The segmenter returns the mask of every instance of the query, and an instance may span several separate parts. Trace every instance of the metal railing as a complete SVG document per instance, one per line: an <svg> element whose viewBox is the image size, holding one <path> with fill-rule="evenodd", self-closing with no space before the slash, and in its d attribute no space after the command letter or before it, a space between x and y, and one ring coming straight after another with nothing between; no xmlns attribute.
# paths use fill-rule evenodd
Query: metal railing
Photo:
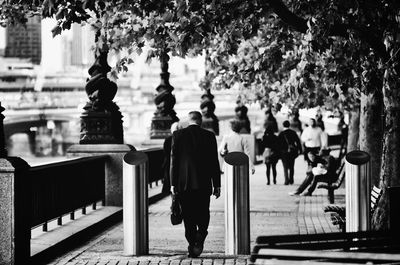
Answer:
<svg viewBox="0 0 400 265"><path fill-rule="evenodd" d="M91 204L94 210L97 202L102 201L104 205L105 191L105 165L107 156L98 156L94 157L79 158L69 161L54 163L30 168L28 174L31 181L31 228L43 225L43 231L47 231L47 222L57 219L58 225L62 225L62 216L69 214L72 221L75 217L75 211L81 209L83 214L86 214L86 207Z"/></svg>
<svg viewBox="0 0 400 265"><path fill-rule="evenodd" d="M162 167L164 160L164 156L163 149L159 148L149 148L151 149L141 150L141 151L145 153L148 157L149 165L149 177L148 182L151 189L154 185L158 186L157 185L162 182L164 174Z"/></svg>
<svg viewBox="0 0 400 265"><path fill-rule="evenodd" d="M86 207L91 205L93 209L96 209L96 205L100 200L104 206L105 192L105 169L107 156L95 156L82 158L32 167L29 170L29 177L31 181L31 188L30 192L31 202L31 227L34 228L42 225L43 231L47 231L48 222L57 219L57 224L62 226L62 216L69 214L71 220L75 220L75 210L81 210L82 214L86 214ZM148 182L150 188L162 184L162 180L164 175L162 168L164 158L164 154L162 148L153 148L142 151L149 156L149 173ZM160 192L149 198L151 204L166 196Z"/></svg>
<svg viewBox="0 0 400 265"><path fill-rule="evenodd" d="M141 150L143 152L148 156L148 166L149 170L148 179L148 184L149 188L153 188L163 184L164 174L163 170L164 156L164 152L162 148L149 148L151 149ZM153 204L160 200L169 195L169 193L163 193L161 189L160 191L155 194L153 192L149 199L149 204Z"/></svg>

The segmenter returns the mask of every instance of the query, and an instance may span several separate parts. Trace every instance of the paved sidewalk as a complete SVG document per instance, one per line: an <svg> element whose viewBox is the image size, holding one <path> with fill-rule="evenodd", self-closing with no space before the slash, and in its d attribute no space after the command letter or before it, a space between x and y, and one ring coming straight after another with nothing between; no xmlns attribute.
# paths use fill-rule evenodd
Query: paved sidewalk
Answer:
<svg viewBox="0 0 400 265"><path fill-rule="evenodd" d="M211 202L211 218L209 230L209 235L206 240L203 254L197 259L187 259L187 244L184 237L184 225L172 226L169 219L170 198L166 198L156 204L149 207L149 240L150 255L141 257L123 256L123 238L122 223L116 225L90 241L48 264L106 264L171 265L188 265L192 264L219 265L244 265L248 263L247 256L224 256L224 199L222 195L217 201L213 196ZM338 228L331 224L329 214L323 213L323 207L328 204L327 190L317 190L312 197L288 196L289 192L293 191L305 176L305 164L303 158L298 158L296 164L295 185L283 186L283 175L281 162L277 164L278 174L278 181L277 185L266 186L265 165L256 165L256 173L250 177L250 209L251 235L252 247L257 236L262 235L306 234L338 231ZM335 194L338 203L344 203L344 189L339 189ZM224 194L224 186L221 193Z"/></svg>

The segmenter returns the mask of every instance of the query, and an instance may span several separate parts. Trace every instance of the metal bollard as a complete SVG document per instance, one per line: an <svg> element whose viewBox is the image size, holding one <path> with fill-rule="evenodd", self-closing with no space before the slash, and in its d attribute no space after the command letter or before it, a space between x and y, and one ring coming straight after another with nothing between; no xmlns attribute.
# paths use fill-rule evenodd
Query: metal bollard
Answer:
<svg viewBox="0 0 400 265"><path fill-rule="evenodd" d="M124 242L124 255L146 255L149 251L148 226L148 157L145 153L136 151L130 151L123 157L123 220Z"/></svg>
<svg viewBox="0 0 400 265"><path fill-rule="evenodd" d="M400 221L400 203L399 205L400 199L400 186L393 186L388 188L389 198L389 219L390 231L391 233L395 233L397 236L400 235L400 225L399 227Z"/></svg>
<svg viewBox="0 0 400 265"><path fill-rule="evenodd" d="M234 152L226 154L225 158L224 168L225 176L225 254L232 255L242 254L246 255L250 254L250 214L249 197L249 160L248 156L240 152Z"/></svg>
<svg viewBox="0 0 400 265"><path fill-rule="evenodd" d="M346 232L354 232L370 230L370 199L371 185L370 155L363 151L356 150L346 154L346 166L345 170L346 174L346 217Z"/></svg>

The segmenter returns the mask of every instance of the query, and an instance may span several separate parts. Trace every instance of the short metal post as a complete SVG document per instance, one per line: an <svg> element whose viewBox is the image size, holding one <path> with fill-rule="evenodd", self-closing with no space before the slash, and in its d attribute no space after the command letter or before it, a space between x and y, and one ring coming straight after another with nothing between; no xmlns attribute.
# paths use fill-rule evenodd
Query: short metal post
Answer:
<svg viewBox="0 0 400 265"><path fill-rule="evenodd" d="M346 232L351 232L366 231L370 230L370 194L371 190L370 161L370 155L363 151L355 150L346 155L346 196Z"/></svg>
<svg viewBox="0 0 400 265"><path fill-rule="evenodd" d="M400 225L399 227L400 221L400 186L393 186L388 188L389 196L389 226L391 233L396 233L396 237L400 235Z"/></svg>
<svg viewBox="0 0 400 265"><path fill-rule="evenodd" d="M250 224L249 185L249 160L248 156L240 152L234 152L226 154L225 158L224 168L225 176L225 254L231 255L250 254Z"/></svg>
<svg viewBox="0 0 400 265"><path fill-rule="evenodd" d="M148 230L148 157L145 153L136 151L130 151L124 156L123 163L123 218L124 240L124 255L145 255L149 253Z"/></svg>

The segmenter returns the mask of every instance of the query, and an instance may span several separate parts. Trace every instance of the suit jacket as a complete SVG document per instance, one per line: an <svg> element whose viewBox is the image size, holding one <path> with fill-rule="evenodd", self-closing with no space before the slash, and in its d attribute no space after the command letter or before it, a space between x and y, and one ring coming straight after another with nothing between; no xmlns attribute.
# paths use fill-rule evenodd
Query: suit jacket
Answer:
<svg viewBox="0 0 400 265"><path fill-rule="evenodd" d="M287 152L288 148L288 144L294 145L297 149L298 151L302 151L301 142L297 134L294 130L290 129L285 129L280 133L278 137L279 139L279 143L281 147L280 149L282 153L283 153Z"/></svg>
<svg viewBox="0 0 400 265"><path fill-rule="evenodd" d="M171 154L170 177L172 186L176 187L177 191L179 192L191 190L203 190L211 195L212 192L212 187L221 187L220 173L221 175L217 151L217 145L215 135L211 132L201 128L200 126L194 125L187 126L187 128L174 132L172 137Z"/></svg>
<svg viewBox="0 0 400 265"><path fill-rule="evenodd" d="M164 174L163 179L163 185L162 192L165 193L169 193L170 191L170 160L171 148L172 136L168 136L165 140L163 145L164 159L162 167L163 173Z"/></svg>

